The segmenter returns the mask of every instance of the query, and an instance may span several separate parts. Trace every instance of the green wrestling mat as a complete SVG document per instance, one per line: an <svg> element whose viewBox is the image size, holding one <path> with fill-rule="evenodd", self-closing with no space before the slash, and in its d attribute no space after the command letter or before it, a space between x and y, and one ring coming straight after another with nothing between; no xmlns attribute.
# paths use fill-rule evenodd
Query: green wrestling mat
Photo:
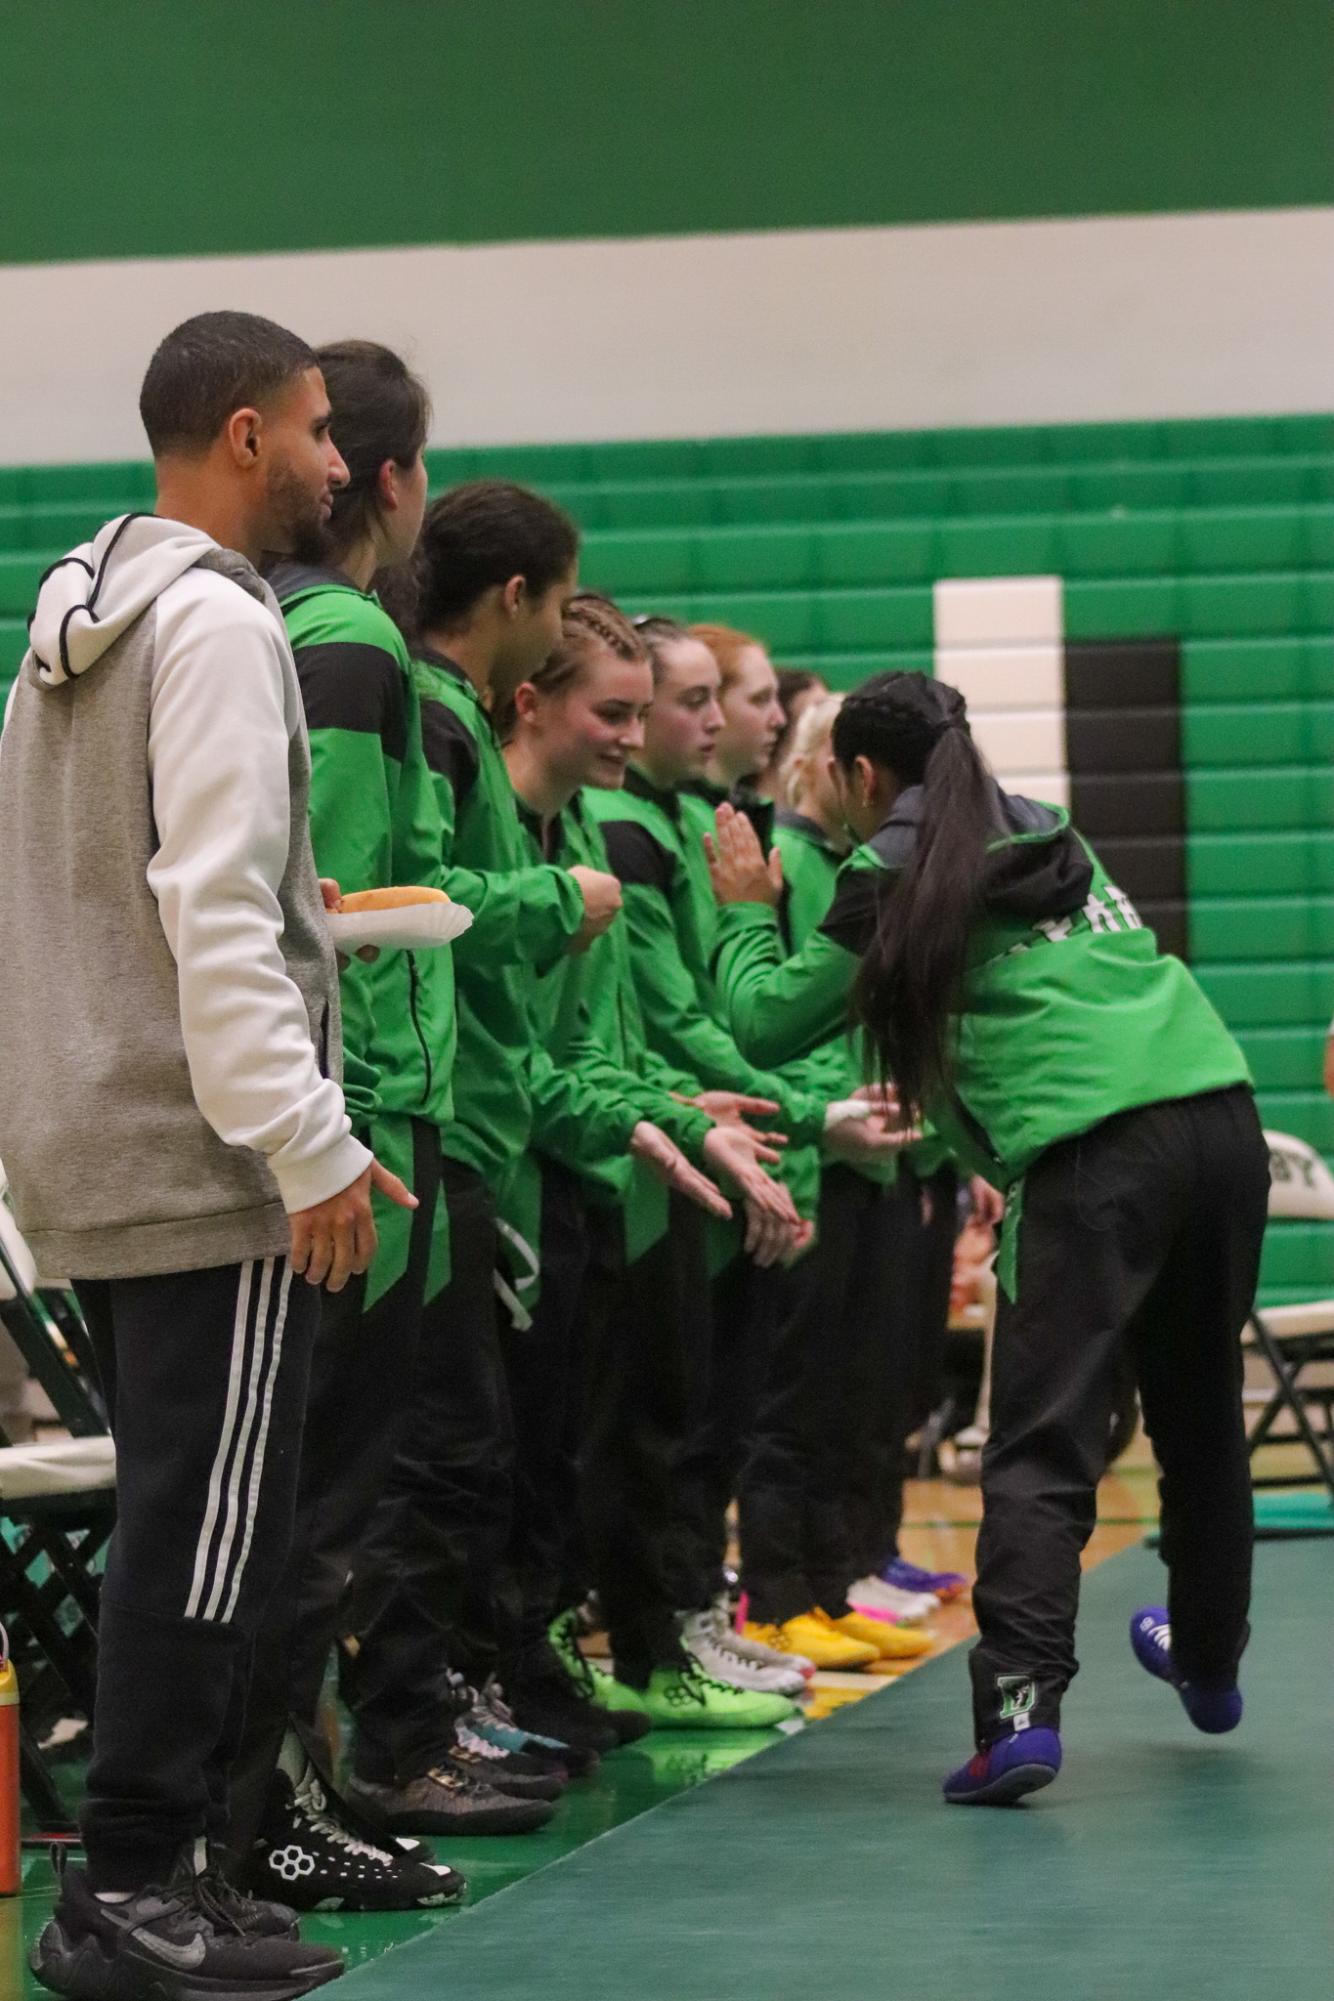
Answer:
<svg viewBox="0 0 1334 2001"><path fill-rule="evenodd" d="M1255 1532L1258 1541L1277 1538L1334 1535L1334 1501L1323 1488L1315 1491L1289 1491L1280 1489L1256 1492L1254 1499ZM1159 1531L1155 1528L1144 1538L1148 1547L1155 1550L1159 1543Z"/></svg>
<svg viewBox="0 0 1334 2001"><path fill-rule="evenodd" d="M1329 1697L1334 1648L1334 1551L1322 1540L1265 1543L1258 1552L1254 1639L1245 1666L1248 1717L1234 1738L1210 1740L1193 1733L1171 1692L1136 1668L1126 1639L1130 1612L1163 1596L1162 1568L1148 1551L1132 1550L1103 1564L1086 1579L1080 1648L1085 1665L1068 1701L1064 1729L1067 1763L1059 1782L1027 1806L1009 1811L945 1808L937 1798L940 1776L968 1751L965 1648L617 1829L347 1976L346 2001L404 2001L439 1995L458 2001L826 2001L954 2001L1160 2001L1329 2001L1334 1963L1334 1792L1330 1786Z"/></svg>
<svg viewBox="0 0 1334 2001"><path fill-rule="evenodd" d="M1278 1490L1256 1494L1255 1521L1257 1537L1334 1535L1334 1500L1322 1489L1317 1492L1285 1492Z"/></svg>

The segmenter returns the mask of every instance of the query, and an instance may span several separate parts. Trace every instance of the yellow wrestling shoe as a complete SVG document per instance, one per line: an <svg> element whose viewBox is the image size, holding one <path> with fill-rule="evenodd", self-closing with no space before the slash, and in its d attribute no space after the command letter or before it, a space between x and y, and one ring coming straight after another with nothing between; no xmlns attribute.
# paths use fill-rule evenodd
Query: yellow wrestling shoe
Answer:
<svg viewBox="0 0 1334 2001"><path fill-rule="evenodd" d="M932 1651L933 1642L930 1636L920 1631L893 1625L852 1611L840 1617L827 1618L831 1630L849 1639L873 1647L878 1658L883 1661L904 1663L921 1658Z"/></svg>
<svg viewBox="0 0 1334 2001"><path fill-rule="evenodd" d="M746 1623L745 1636L785 1654L800 1655L814 1662L817 1669L846 1671L865 1668L879 1658L879 1648L843 1632L818 1607L780 1624Z"/></svg>

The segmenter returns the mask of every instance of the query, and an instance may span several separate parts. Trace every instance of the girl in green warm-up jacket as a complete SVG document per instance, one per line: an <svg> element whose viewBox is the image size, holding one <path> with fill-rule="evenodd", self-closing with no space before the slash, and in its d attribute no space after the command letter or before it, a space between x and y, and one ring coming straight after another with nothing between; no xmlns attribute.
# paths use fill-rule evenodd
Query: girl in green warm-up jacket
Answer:
<svg viewBox="0 0 1334 2001"><path fill-rule="evenodd" d="M370 1270L325 1303L313 1356L292 1556L258 1638L244 1744L232 1784L232 1847L266 1893L281 1879L271 1860L297 1844L310 1852L313 1866L292 1895L305 1909L333 1901L344 1907L410 1908L461 1890L418 1862L382 1851L357 1871L346 1839L352 1824L292 1738L274 1770L288 1718L310 1739L351 1556L370 1519L389 1466L416 1359L439 1182L439 1131L450 1115L454 1038L453 980L449 951L386 950L370 965L354 959L340 978L354 1124L419 1198L415 1211L376 1198L378 1245ZM406 648L371 586L377 569L406 560L419 532L427 493L423 449L430 410L426 391L398 356L372 342L344 341L318 351L347 473L317 560L283 562L269 572L293 650L311 747L310 835L319 871L347 892L393 885L440 885L440 828Z"/></svg>
<svg viewBox="0 0 1334 2001"><path fill-rule="evenodd" d="M588 795L622 885L631 967L649 1041L662 1057L690 1070L709 1091L745 1092L772 1102L791 1142L782 1170L804 1216L815 1210L821 1150L866 1157L880 1148L884 1135L852 1122L831 1121L830 1110L845 1093L844 1066L819 1054L782 1072L747 1061L724 1017L709 965L717 921L704 846L705 827L686 786L704 772L722 725L719 664L706 644L669 620L654 618L637 626L653 657L654 693L642 751L632 760L623 789ZM762 1272L742 1256L739 1231L714 1231L708 1368L700 1373L698 1423L678 1475L696 1576L686 1629L688 1639L715 1674L729 1667L719 1648L731 1648L721 1604L727 1506L734 1497L749 1438L759 1351L767 1340L780 1274Z"/></svg>
<svg viewBox="0 0 1334 2001"><path fill-rule="evenodd" d="M785 1275L764 1355L754 1426L738 1498L743 1584L754 1635L792 1648L834 1669L862 1666L879 1656L909 1659L930 1650L925 1634L853 1610L881 1593L897 1613L920 1619L936 1601L895 1595L874 1575L884 1561L881 1523L902 1456L914 1329L919 1202L916 1180L900 1182L892 1160L853 1166L827 1161L820 1176L817 1240L810 1252ZM787 951L799 948L827 914L848 843L830 771L830 737L840 698L827 696L802 717L784 776L773 832L785 875L779 921ZM862 1082L860 1055L846 1026L825 1045L831 1062L841 1067L840 1096L851 1098Z"/></svg>
<svg viewBox="0 0 1334 2001"><path fill-rule="evenodd" d="M820 1042L856 1011L882 1075L893 1075L905 1110L926 1112L964 1162L1008 1193L975 1604L982 1638L972 1658L977 1757L946 1780L946 1797L960 1803L1006 1802L1049 1782L1060 1768L1060 1698L1077 1668L1073 1648L1080 1554L1093 1525L1123 1347L1135 1360L1145 1418L1162 1470L1162 1537L1171 1605L1136 1614L1131 1635L1140 1662L1176 1689L1197 1728L1227 1731L1241 1719L1237 1669L1247 1636L1252 1520L1238 1337L1252 1303L1267 1204L1268 1160L1244 1057L1182 962L1159 952L1154 937L1061 810L1001 792L973 743L961 695L919 674L881 674L844 701L832 737L845 818L861 845L842 869L832 909L798 954L786 958L774 911L780 890L748 824L721 808L713 874L721 909L715 971L732 1030L754 1060L777 1064Z"/></svg>
<svg viewBox="0 0 1334 2001"><path fill-rule="evenodd" d="M676 1464L696 1402L702 1314L700 1200L727 1214L714 1189L669 1165L673 1141L744 1201L750 1223L796 1221L791 1198L758 1164L781 1156L741 1121L718 1123L696 1104L695 1080L651 1051L638 1010L624 925L618 922L581 955L554 966L528 989L534 1035L559 1073L626 1106L639 1142L631 1154L574 1120L558 1131L537 1129L507 1202L540 1252L540 1288L531 1328L516 1326L506 1346L516 1431L516 1551L528 1604L547 1604L547 1617L583 1599L591 1577L571 1572L576 1457L581 1467L588 1566L600 1595L621 1685L587 1668L588 1684L608 1706L641 1708L655 1722L741 1726L782 1720L788 1705L703 1675L683 1645L678 1617L690 1591L679 1565ZM639 748L654 684L644 648L613 603L581 593L566 608L560 645L497 718L530 862L604 869L607 851L580 784L616 788ZM576 1671L581 1663L570 1619L562 1619L556 1638ZM576 1403L581 1373L588 1400L583 1414ZM582 1332L584 1353L580 1372L574 1339Z"/></svg>

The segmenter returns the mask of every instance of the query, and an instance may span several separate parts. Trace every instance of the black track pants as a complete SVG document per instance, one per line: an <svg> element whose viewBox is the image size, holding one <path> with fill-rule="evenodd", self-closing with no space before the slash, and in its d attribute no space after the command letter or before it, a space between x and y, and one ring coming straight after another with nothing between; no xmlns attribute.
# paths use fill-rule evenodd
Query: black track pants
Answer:
<svg viewBox="0 0 1334 2001"><path fill-rule="evenodd" d="M93 1747L82 1826L93 1888L132 1890L165 1878L185 1841L223 1837L230 1769L241 1740L255 1632L286 1560L291 1537L310 1360L321 1296L278 1257L240 1265L135 1279L78 1283L77 1292L94 1348L117 1447L117 1518L101 1596Z"/></svg>
<svg viewBox="0 0 1334 2001"><path fill-rule="evenodd" d="M846 1588L858 1571L860 1520L883 1502L883 1489L901 1450L907 1395L901 1302L916 1206L846 1167L832 1166L822 1175L817 1240L811 1252L782 1276L777 1312L773 1315L754 1430L739 1497L743 1581L755 1620L780 1623L818 1604L836 1615L846 1609Z"/></svg>
<svg viewBox="0 0 1334 2001"><path fill-rule="evenodd" d="M503 1643L518 1625L518 1605L499 1591L512 1517L513 1429L502 1358L494 1282L497 1236L494 1198L476 1172L446 1157L441 1170L450 1223L451 1279L424 1312L409 1413L379 1507L355 1560L348 1625L358 1644L342 1680L356 1723L354 1761L359 1776L377 1782L417 1776L429 1768L448 1741L452 1719L447 1678L453 1668L478 1685L492 1672Z"/></svg>
<svg viewBox="0 0 1334 2001"><path fill-rule="evenodd" d="M653 1667L677 1660L681 1655L676 1615L689 1601L697 1583L692 1547L682 1530L678 1467L698 1409L698 1388L708 1360L710 1331L704 1220L700 1211L673 1195L668 1233L630 1267L610 1257L594 1273L589 1286L583 1373L585 1396L581 1465L582 1513L589 1566L601 1600L618 1675L635 1685L644 1685Z"/></svg>
<svg viewBox="0 0 1334 2001"><path fill-rule="evenodd" d="M503 1327L501 1345L515 1434L514 1509L510 1541L498 1579L499 1591L519 1606L518 1650L521 1654L542 1641L552 1619L571 1602L572 1547L577 1546L579 1376L578 1335L591 1249L589 1227L577 1178L545 1158L541 1163L540 1290L529 1328Z"/></svg>
<svg viewBox="0 0 1334 2001"><path fill-rule="evenodd" d="M416 1361L440 1173L439 1134L433 1126L412 1121L412 1187L420 1205L412 1215L407 1267L398 1281L365 1310L366 1276L355 1278L338 1294L324 1294L319 1333L314 1346L291 1555L257 1637L244 1744L233 1771L230 1851L238 1861L250 1852L288 1722L309 1731L313 1729L328 1656L338 1632L351 1565L394 1461Z"/></svg>
<svg viewBox="0 0 1334 2001"><path fill-rule="evenodd" d="M1074 1636L1082 1551L1095 1522L1097 1484L1104 1471L1120 1360L1129 1345L1161 1477L1162 1536L1174 1654L1182 1674L1198 1680L1231 1679L1246 1641L1253 1531L1252 1498L1242 1412L1240 1334L1253 1300L1269 1193L1268 1156L1250 1089L1238 1087L1127 1112L1045 1153L1024 1178L1019 1239L1017 1301L1000 1300L994 1348L990 1439L983 1457L983 1515L974 1601L981 1637L971 1659L977 1743L983 1746L1013 1725L1056 1726L1063 1692L1077 1670Z"/></svg>

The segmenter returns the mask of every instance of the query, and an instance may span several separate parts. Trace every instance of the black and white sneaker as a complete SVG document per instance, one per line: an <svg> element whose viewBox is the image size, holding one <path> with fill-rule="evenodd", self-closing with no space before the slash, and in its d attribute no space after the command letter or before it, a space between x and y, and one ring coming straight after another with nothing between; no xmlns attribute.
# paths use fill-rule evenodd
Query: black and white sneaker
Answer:
<svg viewBox="0 0 1334 2001"><path fill-rule="evenodd" d="M309 1767L296 1786L284 1772L275 1775L248 1873L252 1887L284 1896L295 1908L307 1911L381 1911L435 1908L459 1903L467 1891L466 1881L457 1871L432 1861L424 1848L405 1853L392 1838L372 1839L358 1816Z"/></svg>
<svg viewBox="0 0 1334 2001"><path fill-rule="evenodd" d="M448 1763L441 1763L413 1779L381 1783L354 1777L347 1784L348 1801L386 1834L519 1834L537 1830L551 1819L555 1808L549 1800L515 1797L469 1776Z"/></svg>
<svg viewBox="0 0 1334 2001"><path fill-rule="evenodd" d="M94 1896L83 1870L69 1868L63 1876L60 1900L37 1940L29 1963L40 1984L71 2001L126 2001L126 1997L151 1997L151 2001L203 2001L206 1996L227 1996L232 2001L293 2001L345 1971L341 1953L296 1939L243 1929L235 1906L217 1896L207 1874L198 1874L187 1850L165 1885L151 1885L123 1900L107 1903Z"/></svg>

